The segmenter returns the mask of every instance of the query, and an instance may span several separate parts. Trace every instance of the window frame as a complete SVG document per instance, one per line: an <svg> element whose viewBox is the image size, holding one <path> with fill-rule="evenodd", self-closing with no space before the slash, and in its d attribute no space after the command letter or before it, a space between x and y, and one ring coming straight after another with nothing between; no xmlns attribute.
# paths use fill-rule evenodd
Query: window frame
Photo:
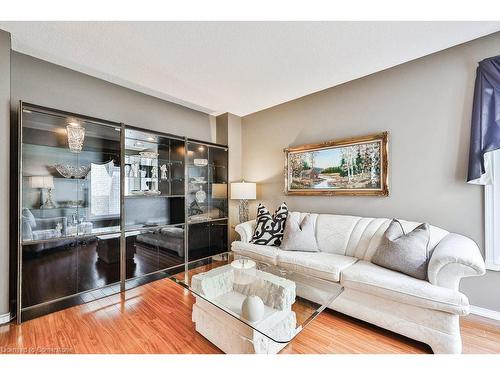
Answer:
<svg viewBox="0 0 500 375"><path fill-rule="evenodd" d="M491 167L492 179L493 183L485 186L484 194L485 212L485 258L486 268L489 270L500 271L500 230L495 230L495 228L500 228L500 150L490 152L489 160Z"/></svg>

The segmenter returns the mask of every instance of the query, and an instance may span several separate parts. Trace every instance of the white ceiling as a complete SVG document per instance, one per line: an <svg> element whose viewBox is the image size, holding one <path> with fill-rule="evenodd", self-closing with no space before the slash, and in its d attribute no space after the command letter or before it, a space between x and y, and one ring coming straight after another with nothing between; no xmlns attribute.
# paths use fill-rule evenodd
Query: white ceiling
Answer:
<svg viewBox="0 0 500 375"><path fill-rule="evenodd" d="M12 33L13 49L120 85L213 114L229 112L242 116L382 70L405 62L500 30L500 22L0 22L0 28Z"/></svg>

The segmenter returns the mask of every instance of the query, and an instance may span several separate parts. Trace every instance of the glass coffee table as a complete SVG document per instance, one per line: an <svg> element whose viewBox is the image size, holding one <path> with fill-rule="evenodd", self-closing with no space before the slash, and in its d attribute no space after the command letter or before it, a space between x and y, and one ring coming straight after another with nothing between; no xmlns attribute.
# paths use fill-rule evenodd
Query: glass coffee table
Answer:
<svg viewBox="0 0 500 375"><path fill-rule="evenodd" d="M198 332L226 353L277 353L282 349L340 295L343 289L340 285L336 285L314 277L244 257L230 252L188 263L184 271L171 276L173 280L187 289L197 298L193 305L192 318Z"/></svg>

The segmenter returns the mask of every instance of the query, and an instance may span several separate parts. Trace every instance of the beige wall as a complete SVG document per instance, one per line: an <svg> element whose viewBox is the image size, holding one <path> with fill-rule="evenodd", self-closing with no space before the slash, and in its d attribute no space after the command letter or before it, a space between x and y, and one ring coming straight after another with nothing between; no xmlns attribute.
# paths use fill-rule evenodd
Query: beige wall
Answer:
<svg viewBox="0 0 500 375"><path fill-rule="evenodd" d="M10 150L10 130L9 122L10 120L9 112L10 90L10 34L0 30L0 181L2 181L2 187L0 190L0 253L0 316L9 312L9 291L8 287L9 277L9 175L10 158L9 154Z"/></svg>
<svg viewBox="0 0 500 375"><path fill-rule="evenodd" d="M484 240L483 187L465 184L467 168L471 110L476 63L487 57L500 54L500 32L393 68L244 117L242 130L243 148L243 174L247 180L258 182L258 199L274 207L285 200L293 210L381 217L394 217L425 222L471 237L483 248ZM284 148L298 145L379 132L390 131L390 197L296 197L283 195ZM463 280L461 288L469 297L472 304L500 311L500 272L489 272L486 277Z"/></svg>

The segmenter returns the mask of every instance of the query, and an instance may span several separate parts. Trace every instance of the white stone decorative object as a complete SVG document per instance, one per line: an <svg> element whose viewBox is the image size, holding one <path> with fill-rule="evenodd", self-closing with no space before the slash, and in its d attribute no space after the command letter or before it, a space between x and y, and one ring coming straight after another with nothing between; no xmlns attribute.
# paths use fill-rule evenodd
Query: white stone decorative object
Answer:
<svg viewBox="0 0 500 375"><path fill-rule="evenodd" d="M263 317L264 313L264 303L260 297L253 295L251 295L246 297L242 304L241 310L242 318L243 318L251 322L259 321Z"/></svg>

